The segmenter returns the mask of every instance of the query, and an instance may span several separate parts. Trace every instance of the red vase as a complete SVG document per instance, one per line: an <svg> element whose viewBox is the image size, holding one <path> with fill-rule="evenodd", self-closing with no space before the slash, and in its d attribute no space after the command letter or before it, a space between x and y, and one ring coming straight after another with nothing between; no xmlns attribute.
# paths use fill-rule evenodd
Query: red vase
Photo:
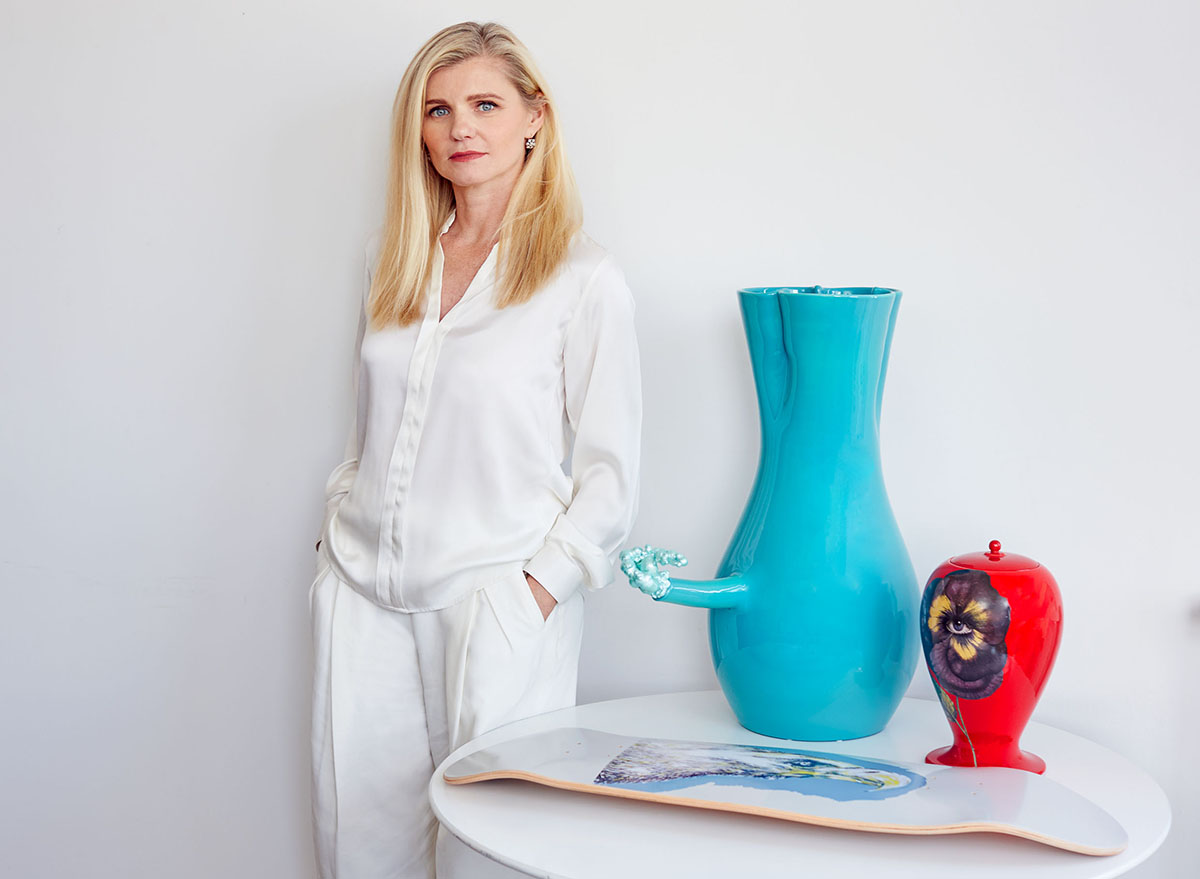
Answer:
<svg viewBox="0 0 1200 879"><path fill-rule="evenodd" d="M1028 557L1000 551L1000 542L992 541L988 552L953 557L934 570L924 589L920 618L922 643L930 675L955 737L952 745L929 752L925 762L956 766L999 766L1017 768L1041 774L1046 769L1043 759L1019 749L1019 740L1051 671L1062 634L1062 603L1058 586L1048 569Z"/></svg>

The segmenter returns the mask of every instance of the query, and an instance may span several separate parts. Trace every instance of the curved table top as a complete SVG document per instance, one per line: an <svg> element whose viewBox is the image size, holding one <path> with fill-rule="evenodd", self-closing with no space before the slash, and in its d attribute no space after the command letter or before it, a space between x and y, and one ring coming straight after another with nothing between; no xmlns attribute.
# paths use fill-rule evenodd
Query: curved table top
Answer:
<svg viewBox="0 0 1200 879"><path fill-rule="evenodd" d="M950 730L937 703L906 698L885 730L874 736L843 743L797 743L753 734L738 724L719 690L626 698L556 711L505 725L459 748L438 767L429 787L432 806L442 824L471 848L524 874L557 879L636 879L674 875L724 878L752 871L756 879L808 876L885 874L890 877L1008 879L1019 871L1063 879L1104 879L1126 872L1155 852L1170 827L1170 806L1158 783L1127 759L1086 739L1043 724L1030 723L1020 744L1047 760L1046 775L1100 805L1124 826L1131 842L1123 853L1107 857L1084 856L997 833L915 836L838 830L765 818L581 794L510 779L450 786L441 778L444 768L467 754L502 741L560 726L585 727L622 735L805 748L894 761L920 762L929 750L950 742Z"/></svg>

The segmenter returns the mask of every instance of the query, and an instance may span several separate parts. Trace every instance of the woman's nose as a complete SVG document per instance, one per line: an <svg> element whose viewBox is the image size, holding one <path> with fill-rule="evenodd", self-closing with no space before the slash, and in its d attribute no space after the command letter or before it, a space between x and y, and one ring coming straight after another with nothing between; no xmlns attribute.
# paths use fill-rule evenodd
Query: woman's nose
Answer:
<svg viewBox="0 0 1200 879"><path fill-rule="evenodd" d="M467 114L456 113L452 120L450 132L453 139L461 139L470 136L474 133L474 127L470 118Z"/></svg>

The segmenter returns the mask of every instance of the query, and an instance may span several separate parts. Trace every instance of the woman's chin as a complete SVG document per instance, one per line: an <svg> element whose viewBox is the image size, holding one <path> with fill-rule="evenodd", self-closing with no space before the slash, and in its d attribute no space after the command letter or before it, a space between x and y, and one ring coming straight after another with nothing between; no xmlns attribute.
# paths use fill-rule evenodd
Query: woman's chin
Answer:
<svg viewBox="0 0 1200 879"><path fill-rule="evenodd" d="M463 189L493 186L505 180L511 185L516 179L520 165L515 165L509 169L499 169L494 162L482 165L487 159L481 159L465 163L454 163L441 175L456 188Z"/></svg>

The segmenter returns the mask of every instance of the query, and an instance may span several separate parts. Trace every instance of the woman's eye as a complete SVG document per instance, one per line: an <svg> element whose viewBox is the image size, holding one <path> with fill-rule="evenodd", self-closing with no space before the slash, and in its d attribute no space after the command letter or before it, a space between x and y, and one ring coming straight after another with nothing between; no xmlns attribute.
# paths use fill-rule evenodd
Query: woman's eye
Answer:
<svg viewBox="0 0 1200 879"><path fill-rule="evenodd" d="M434 107L429 111L429 115L435 118L439 118L445 115L449 112L447 107Z"/></svg>
<svg viewBox="0 0 1200 879"><path fill-rule="evenodd" d="M489 101L484 101L479 104L479 108L482 110L489 111L496 108L498 106L494 103Z"/></svg>

